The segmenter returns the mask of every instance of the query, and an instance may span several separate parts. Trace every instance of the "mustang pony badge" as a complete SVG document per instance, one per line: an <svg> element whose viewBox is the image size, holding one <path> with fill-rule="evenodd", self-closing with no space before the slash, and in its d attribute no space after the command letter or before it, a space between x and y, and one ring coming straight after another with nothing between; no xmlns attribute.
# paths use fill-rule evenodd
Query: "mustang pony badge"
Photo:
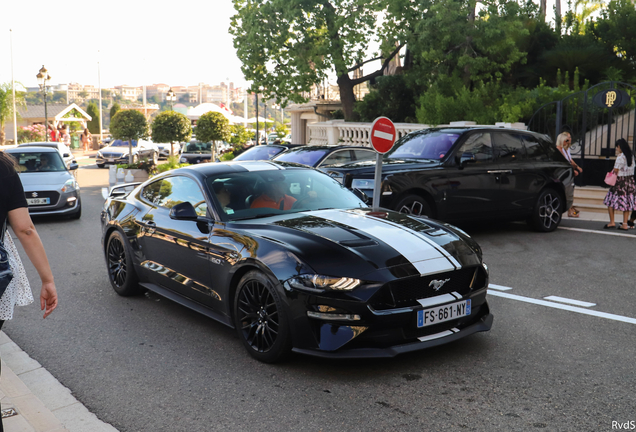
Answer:
<svg viewBox="0 0 636 432"><path fill-rule="evenodd" d="M436 291L439 291L444 284L450 280L450 278L443 280L433 280L429 283L429 287L434 287L432 288Z"/></svg>

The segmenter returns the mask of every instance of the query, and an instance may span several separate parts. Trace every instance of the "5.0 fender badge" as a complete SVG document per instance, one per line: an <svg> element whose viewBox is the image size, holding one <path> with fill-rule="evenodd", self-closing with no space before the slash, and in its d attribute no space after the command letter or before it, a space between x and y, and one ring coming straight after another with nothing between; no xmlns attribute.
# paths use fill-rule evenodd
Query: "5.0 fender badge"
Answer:
<svg viewBox="0 0 636 432"><path fill-rule="evenodd" d="M429 283L429 287L434 287L432 288L436 291L439 291L444 284L450 280L450 278L443 280L433 280Z"/></svg>

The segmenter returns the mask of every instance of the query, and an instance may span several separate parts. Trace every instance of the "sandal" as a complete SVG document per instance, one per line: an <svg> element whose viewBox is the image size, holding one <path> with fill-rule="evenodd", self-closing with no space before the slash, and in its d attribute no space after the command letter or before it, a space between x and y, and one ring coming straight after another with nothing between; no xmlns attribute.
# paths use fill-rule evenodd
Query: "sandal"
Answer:
<svg viewBox="0 0 636 432"><path fill-rule="evenodd" d="M634 221L630 220L629 219L627 223L630 228L634 228L635 226L635 225Z"/></svg>
<svg viewBox="0 0 636 432"><path fill-rule="evenodd" d="M605 229L615 229L616 227L616 225L611 226L608 224L607 224L602 228Z"/></svg>
<svg viewBox="0 0 636 432"><path fill-rule="evenodd" d="M579 214L578 213L573 211L569 211L568 213L568 217L574 218L578 218L579 216Z"/></svg>

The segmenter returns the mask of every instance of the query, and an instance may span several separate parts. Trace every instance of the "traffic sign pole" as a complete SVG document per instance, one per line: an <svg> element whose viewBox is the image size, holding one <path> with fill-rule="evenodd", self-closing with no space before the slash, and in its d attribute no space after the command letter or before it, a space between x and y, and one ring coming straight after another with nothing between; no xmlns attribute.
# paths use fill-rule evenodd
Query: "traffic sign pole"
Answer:
<svg viewBox="0 0 636 432"><path fill-rule="evenodd" d="M379 211L379 206L381 193L382 175L382 154L377 152L376 157L376 161L374 182L373 203L372 210L375 212Z"/></svg>
<svg viewBox="0 0 636 432"><path fill-rule="evenodd" d="M370 140L371 144L377 153L376 162L374 183L373 202L372 210L375 212L379 211L381 194L382 174L382 155L390 150L394 145L396 138L396 130L392 121L385 117L378 117L373 122L370 133Z"/></svg>

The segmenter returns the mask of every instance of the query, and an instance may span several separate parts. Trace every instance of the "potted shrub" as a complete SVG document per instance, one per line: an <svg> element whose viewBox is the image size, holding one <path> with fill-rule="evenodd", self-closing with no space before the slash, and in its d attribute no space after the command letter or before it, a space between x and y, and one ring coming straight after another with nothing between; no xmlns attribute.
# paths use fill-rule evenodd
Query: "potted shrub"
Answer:
<svg viewBox="0 0 636 432"><path fill-rule="evenodd" d="M141 182L147 180L153 174L157 172L157 166L153 164L152 160L145 159L133 164L118 164L117 169L118 173L123 172L124 177L130 172L134 178L133 182Z"/></svg>

